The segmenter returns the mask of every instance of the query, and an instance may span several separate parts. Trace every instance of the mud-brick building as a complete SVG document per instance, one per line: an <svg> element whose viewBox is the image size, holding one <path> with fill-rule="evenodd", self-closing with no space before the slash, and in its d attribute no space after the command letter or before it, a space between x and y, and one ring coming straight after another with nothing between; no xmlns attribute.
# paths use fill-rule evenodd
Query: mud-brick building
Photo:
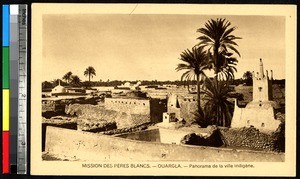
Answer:
<svg viewBox="0 0 300 179"><path fill-rule="evenodd" d="M274 131L279 127L280 121L275 118L276 111L280 108L279 104L272 100L272 86L273 74L272 70L269 78L268 72L264 73L262 60L260 58L260 70L255 75L254 71L252 74L253 82L253 100L247 104L244 108L238 106L238 100L235 101L235 105L234 112L231 124L232 129L233 128L248 127L252 126L264 132L270 132Z"/></svg>
<svg viewBox="0 0 300 179"><path fill-rule="evenodd" d="M110 110L116 111L124 113L131 115L140 115L148 119L140 119L143 120L148 120L148 122L156 123L161 122L162 122L162 119L163 113L167 111L167 103L166 99L148 98L138 97L118 96L120 97L106 98L105 99L105 109Z"/></svg>
<svg viewBox="0 0 300 179"><path fill-rule="evenodd" d="M177 94L169 94L167 98L168 102L167 105L167 109L168 113L175 113L175 118L178 119L183 119L187 122L191 122L195 121L197 110L197 100L195 97L197 96L184 96Z"/></svg>

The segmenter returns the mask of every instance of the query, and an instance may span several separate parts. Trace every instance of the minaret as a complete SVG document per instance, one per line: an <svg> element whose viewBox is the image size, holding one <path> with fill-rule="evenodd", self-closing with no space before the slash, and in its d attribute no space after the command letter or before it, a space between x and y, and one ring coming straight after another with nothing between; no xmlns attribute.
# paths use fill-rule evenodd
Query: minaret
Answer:
<svg viewBox="0 0 300 179"><path fill-rule="evenodd" d="M263 63L261 57L260 59L260 69L258 78L262 79L263 78L264 78Z"/></svg>
<svg viewBox="0 0 300 179"><path fill-rule="evenodd" d="M267 75L269 75L267 70L265 71L264 72L262 59L260 59L260 63L259 72L257 72L257 74L256 78L253 78L253 101L267 101L271 98L269 97L270 91L269 76Z"/></svg>

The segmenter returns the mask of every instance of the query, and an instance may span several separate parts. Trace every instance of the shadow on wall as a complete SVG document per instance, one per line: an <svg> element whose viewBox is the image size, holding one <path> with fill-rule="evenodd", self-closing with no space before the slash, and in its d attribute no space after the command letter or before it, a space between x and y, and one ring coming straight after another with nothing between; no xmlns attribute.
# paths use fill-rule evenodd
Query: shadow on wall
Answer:
<svg viewBox="0 0 300 179"><path fill-rule="evenodd" d="M164 112L167 112L167 99L161 99L151 98L150 101L150 119L152 123L157 123L162 122L162 117Z"/></svg>
<svg viewBox="0 0 300 179"><path fill-rule="evenodd" d="M58 124L52 123L42 123L42 151L45 151L46 134L47 130L46 132L47 126L51 126L56 127L68 129L77 130L77 123L75 122L71 122L73 123L62 123Z"/></svg>

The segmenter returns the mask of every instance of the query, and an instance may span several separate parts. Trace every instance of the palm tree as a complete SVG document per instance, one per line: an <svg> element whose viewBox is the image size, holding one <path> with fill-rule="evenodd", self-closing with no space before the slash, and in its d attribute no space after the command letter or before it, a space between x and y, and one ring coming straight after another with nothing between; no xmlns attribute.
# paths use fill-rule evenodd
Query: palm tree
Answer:
<svg viewBox="0 0 300 179"><path fill-rule="evenodd" d="M243 75L243 79L245 80L247 86L253 85L252 84L252 73L250 71L246 71Z"/></svg>
<svg viewBox="0 0 300 179"><path fill-rule="evenodd" d="M218 76L217 78L221 80L227 80L227 81L235 79L234 78L234 73L237 72L236 65L238 61L235 57L232 57L233 54L228 52L222 51L219 56L219 59L222 65L222 66L219 67L219 71Z"/></svg>
<svg viewBox="0 0 300 179"><path fill-rule="evenodd" d="M72 76L72 83L74 86L78 86L79 85L81 81L79 77L77 75L73 75L75 76Z"/></svg>
<svg viewBox="0 0 300 179"><path fill-rule="evenodd" d="M238 37L232 35L232 32L237 28L235 27L230 27L231 23L225 19L219 18L218 17L216 21L212 19L205 23L205 28L200 28L196 31L202 33L201 37L196 38L200 40L199 46L204 47L209 51L213 60L214 71L215 75L215 77L216 81L218 77L217 74L221 72L221 70L226 64L222 59L222 55L223 55L227 54L228 56L229 49L234 52L240 56L240 54L236 48L239 45L234 41L242 38Z"/></svg>
<svg viewBox="0 0 300 179"><path fill-rule="evenodd" d="M84 70L84 75L89 77L89 83L90 81L91 76L93 79L93 76L96 76L96 72L94 68L92 66L88 66L90 67L86 68L85 72Z"/></svg>
<svg viewBox="0 0 300 179"><path fill-rule="evenodd" d="M212 124L224 126L230 126L230 122L232 117L233 104L229 101L227 100L229 97L229 92L228 83L225 82L227 81L222 81L218 82L215 80L210 80L208 77L205 81L205 87L206 87L203 93L204 95L204 99L206 102L204 109L205 113L206 120L210 120L211 125Z"/></svg>
<svg viewBox="0 0 300 179"><path fill-rule="evenodd" d="M64 75L62 79L66 80L67 83L69 83L72 77L72 72L70 71L68 72Z"/></svg>
<svg viewBox="0 0 300 179"><path fill-rule="evenodd" d="M204 52L203 47L194 47L191 52L189 49L188 49L183 52L182 53L180 59L183 63L178 64L175 70L179 71L182 70L187 70L181 75L181 80L185 80L189 81L195 79L196 77L197 83L197 102L198 110L201 111L200 96L200 81L202 81L206 76L204 72L205 70L209 68L209 66L207 66L208 62L207 54Z"/></svg>

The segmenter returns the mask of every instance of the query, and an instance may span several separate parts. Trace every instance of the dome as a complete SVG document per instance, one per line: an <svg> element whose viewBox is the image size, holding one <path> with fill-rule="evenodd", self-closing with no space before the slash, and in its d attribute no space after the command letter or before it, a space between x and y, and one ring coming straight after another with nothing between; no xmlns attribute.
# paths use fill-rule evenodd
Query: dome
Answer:
<svg viewBox="0 0 300 179"><path fill-rule="evenodd" d="M130 82L126 82L125 84L124 82L124 86L128 87L131 86Z"/></svg>
<svg viewBox="0 0 300 179"><path fill-rule="evenodd" d="M65 93L66 91L66 89L62 86L60 84L52 89L52 93Z"/></svg>

